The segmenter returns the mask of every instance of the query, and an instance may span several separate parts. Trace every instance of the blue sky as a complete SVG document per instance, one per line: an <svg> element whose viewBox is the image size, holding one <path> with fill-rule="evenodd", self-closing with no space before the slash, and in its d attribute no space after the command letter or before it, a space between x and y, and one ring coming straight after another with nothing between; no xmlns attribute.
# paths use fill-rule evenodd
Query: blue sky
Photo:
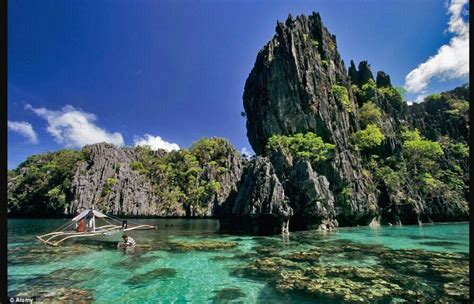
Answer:
<svg viewBox="0 0 474 304"><path fill-rule="evenodd" d="M374 72L382 70L388 73L396 86L407 86L406 77L411 72L410 86L418 91L406 95L410 101L429 93L443 91L468 82L466 71L462 71L466 28L461 27L469 17L462 14L456 20L457 4L440 1L274 1L236 1L232 0L218 1L124 1L118 0L88 1L37 1L15 0L8 3L8 168L14 168L29 155L69 147L77 148L86 143L105 140L122 145L132 146L136 143L145 143L170 149L185 148L201 137L217 136L229 139L239 149L251 150L246 136L245 119L241 117L243 87L258 52L273 36L277 19L284 21L290 12L293 16L319 11L328 30L337 36L338 48L347 68L350 61L368 60ZM437 56L442 45L448 47Z"/></svg>

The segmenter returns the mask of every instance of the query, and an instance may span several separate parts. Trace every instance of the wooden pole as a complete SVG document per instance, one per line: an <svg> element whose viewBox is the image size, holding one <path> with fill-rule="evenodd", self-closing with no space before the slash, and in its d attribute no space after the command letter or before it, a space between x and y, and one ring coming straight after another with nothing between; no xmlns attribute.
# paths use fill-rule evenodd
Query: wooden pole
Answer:
<svg viewBox="0 0 474 304"><path fill-rule="evenodd" d="M92 225L93 227L92 226L94 233L96 231L95 222L95 216L93 211L92 210L93 215L92 220Z"/></svg>

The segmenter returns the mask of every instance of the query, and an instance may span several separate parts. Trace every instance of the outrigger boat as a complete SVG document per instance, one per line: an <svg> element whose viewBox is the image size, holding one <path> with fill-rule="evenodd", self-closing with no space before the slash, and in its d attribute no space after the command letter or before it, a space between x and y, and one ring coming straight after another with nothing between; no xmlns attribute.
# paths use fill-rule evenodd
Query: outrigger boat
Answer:
<svg viewBox="0 0 474 304"><path fill-rule="evenodd" d="M37 236L35 236L45 244L53 246L57 246L65 241L73 239L82 239L105 242L118 242L122 240L122 235L126 232L136 230L156 229L156 226L135 224L133 223L129 224L127 220L123 220L110 215L107 215L93 208L91 209L86 209L62 226L57 229L57 231Z"/></svg>

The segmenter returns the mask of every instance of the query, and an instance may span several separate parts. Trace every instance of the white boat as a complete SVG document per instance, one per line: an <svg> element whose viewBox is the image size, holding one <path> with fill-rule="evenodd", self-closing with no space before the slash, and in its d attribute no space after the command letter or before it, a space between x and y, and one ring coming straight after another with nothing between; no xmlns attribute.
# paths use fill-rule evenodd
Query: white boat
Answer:
<svg viewBox="0 0 474 304"><path fill-rule="evenodd" d="M39 240L48 245L57 246L64 242L64 241L81 239L104 242L120 242L124 233L130 231L135 230L156 229L156 226L148 225L143 225L132 223L129 224L127 220L123 220L110 215L106 215L98 210L90 209L86 209L65 224L56 231L42 235L36 236Z"/></svg>

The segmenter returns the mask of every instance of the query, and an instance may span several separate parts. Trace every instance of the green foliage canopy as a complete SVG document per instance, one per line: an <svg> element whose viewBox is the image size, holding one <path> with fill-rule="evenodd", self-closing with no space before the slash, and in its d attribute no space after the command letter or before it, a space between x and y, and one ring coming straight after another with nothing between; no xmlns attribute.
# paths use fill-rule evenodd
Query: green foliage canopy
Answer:
<svg viewBox="0 0 474 304"><path fill-rule="evenodd" d="M351 112L352 110L352 106L349 97L348 91L346 87L340 85L334 84L332 87L332 92L334 95L337 101L339 101L347 112Z"/></svg>
<svg viewBox="0 0 474 304"><path fill-rule="evenodd" d="M375 97L376 95L377 90L376 83L373 79L369 79L367 83L364 84L358 92L363 102L367 101Z"/></svg>
<svg viewBox="0 0 474 304"><path fill-rule="evenodd" d="M356 146L362 149L369 149L380 146L380 145L384 139L384 136L380 129L374 124L368 124L366 128L363 130L361 130L357 131L354 135Z"/></svg>
<svg viewBox="0 0 474 304"><path fill-rule="evenodd" d="M313 166L317 166L320 163L328 159L331 153L334 149L335 145L329 143L325 143L322 138L311 132L305 133L307 134L298 133L292 136L278 135L273 135L269 140L266 147L267 151L282 149L283 151L291 153L291 155L308 160Z"/></svg>
<svg viewBox="0 0 474 304"><path fill-rule="evenodd" d="M376 124L377 122L381 117L382 113L380 109L374 102L370 101L364 103L360 109L358 113L359 115L359 120L363 126L367 126L369 124Z"/></svg>
<svg viewBox="0 0 474 304"><path fill-rule="evenodd" d="M8 175L9 188L8 195L8 206L9 212L15 213L28 214L36 216L55 214L58 215L62 214L71 195L70 191L73 175L74 175L79 161L85 158L84 154L80 151L67 149L40 155L35 155L28 157L26 161L20 164L17 169L10 171Z"/></svg>
<svg viewBox="0 0 474 304"><path fill-rule="evenodd" d="M407 130L402 133L402 136L404 140L403 144L404 150L409 160L413 163L424 164L428 164L437 157L443 155L443 150L440 144L436 142L422 138L418 129L411 131Z"/></svg>

